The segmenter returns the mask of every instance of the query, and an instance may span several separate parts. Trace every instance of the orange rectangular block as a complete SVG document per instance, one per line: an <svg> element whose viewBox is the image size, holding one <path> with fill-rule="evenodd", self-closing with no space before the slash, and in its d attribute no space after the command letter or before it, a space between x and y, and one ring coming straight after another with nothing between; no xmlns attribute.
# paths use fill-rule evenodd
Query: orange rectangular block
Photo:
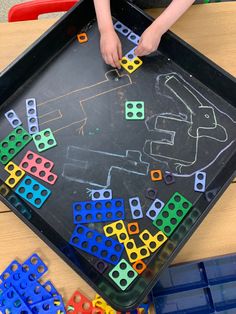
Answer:
<svg viewBox="0 0 236 314"><path fill-rule="evenodd" d="M81 33L77 35L77 40L78 38L79 43L84 43L88 41L88 37L86 33Z"/></svg>
<svg viewBox="0 0 236 314"><path fill-rule="evenodd" d="M157 169L159 170L151 170L150 172L152 182L153 181L161 181L163 178L161 170Z"/></svg>
<svg viewBox="0 0 236 314"><path fill-rule="evenodd" d="M141 260L139 260L135 262L132 266L134 269L135 270L140 274L147 268L146 264Z"/></svg>
<svg viewBox="0 0 236 314"><path fill-rule="evenodd" d="M128 231L129 235L139 234L140 230L139 231L139 226L137 222L131 222L133 223L129 223L127 227L128 227Z"/></svg>

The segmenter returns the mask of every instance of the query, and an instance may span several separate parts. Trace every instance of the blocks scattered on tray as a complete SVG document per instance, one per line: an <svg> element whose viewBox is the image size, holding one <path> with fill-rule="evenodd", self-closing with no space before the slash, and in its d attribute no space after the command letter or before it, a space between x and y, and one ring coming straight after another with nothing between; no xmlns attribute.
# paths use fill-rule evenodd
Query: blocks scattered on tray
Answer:
<svg viewBox="0 0 236 314"><path fill-rule="evenodd" d="M132 217L134 219L139 219L143 218L143 214L141 205L139 197L134 197L129 199L129 203Z"/></svg>
<svg viewBox="0 0 236 314"><path fill-rule="evenodd" d="M144 102L142 101L127 101L125 104L125 116L126 120L143 120L145 116L144 109Z"/></svg>
<svg viewBox="0 0 236 314"><path fill-rule="evenodd" d="M116 30L120 33L126 36L128 36L131 32L131 30L123 24L121 22L117 21L114 25L115 30Z"/></svg>
<svg viewBox="0 0 236 314"><path fill-rule="evenodd" d="M147 246L145 245L138 247L136 245L134 240L132 239L130 239L124 243L125 248L128 258L130 262L130 263L134 263L138 260L141 260L146 258L150 256L150 253Z"/></svg>
<svg viewBox="0 0 236 314"><path fill-rule="evenodd" d="M25 171L22 170L22 169L12 162L9 162L4 168L10 175L5 182L9 187L14 188L19 182L23 177L25 175Z"/></svg>
<svg viewBox="0 0 236 314"><path fill-rule="evenodd" d="M164 206L165 204L161 200L156 198L151 205L146 213L146 216L150 218L151 220L155 220L158 215Z"/></svg>
<svg viewBox="0 0 236 314"><path fill-rule="evenodd" d="M131 74L139 68L143 63L141 59L137 57L133 59L131 60L133 61L131 61L125 57L122 57L122 58L120 62L121 66L128 72Z"/></svg>
<svg viewBox="0 0 236 314"><path fill-rule="evenodd" d="M163 232L161 231L160 231L154 235L152 235L146 228L139 236L140 238L143 242L148 248L152 253L156 251L167 239L167 238Z"/></svg>
<svg viewBox="0 0 236 314"><path fill-rule="evenodd" d="M56 146L57 144L57 143L52 132L50 128L43 130L42 131L38 133L33 135L33 139L35 144L38 151L38 152L42 152Z"/></svg>
<svg viewBox="0 0 236 314"><path fill-rule="evenodd" d="M6 118L13 128L16 128L22 124L21 120L19 118L15 112L14 110L9 110L9 111L5 113L5 116Z"/></svg>
<svg viewBox="0 0 236 314"><path fill-rule="evenodd" d="M78 34L77 37L78 40L80 44L88 42L88 35L87 34L83 32L83 33Z"/></svg>
<svg viewBox="0 0 236 314"><path fill-rule="evenodd" d="M206 173L201 171L199 171L195 173L195 175L194 190L197 192L205 192L206 188Z"/></svg>
<svg viewBox="0 0 236 314"><path fill-rule="evenodd" d="M110 224L103 227L104 232L107 237L112 237L110 236L116 235L118 239L119 242L122 243L126 242L129 238L126 228L123 221L121 220Z"/></svg>

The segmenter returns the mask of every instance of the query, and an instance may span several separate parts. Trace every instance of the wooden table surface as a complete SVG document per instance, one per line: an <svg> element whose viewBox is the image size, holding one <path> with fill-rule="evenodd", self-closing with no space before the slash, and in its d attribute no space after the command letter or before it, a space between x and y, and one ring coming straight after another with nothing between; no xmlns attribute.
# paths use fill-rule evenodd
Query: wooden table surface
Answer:
<svg viewBox="0 0 236 314"><path fill-rule="evenodd" d="M211 59L233 75L236 76L236 2L230 2L228 3L222 3L202 5L192 7L185 16L180 19L172 29L176 33L193 46ZM5 206L0 202L0 250L1 254L0 263L0 274L12 260L16 258L22 261L35 252L39 254L49 267L49 273L44 277L51 279L58 289L63 295L66 301L76 288L92 299L94 295L94 291L63 261L19 219ZM179 254L175 260L176 263L190 261L230 253L236 252L236 230L235 226L236 220L236 184L232 183L204 221ZM56 21L54 20L40 20L36 21L14 23L10 24L6 23L0 24L0 70L2 70L22 52L50 26ZM159 15L160 10L157 9L148 11L154 16Z"/></svg>

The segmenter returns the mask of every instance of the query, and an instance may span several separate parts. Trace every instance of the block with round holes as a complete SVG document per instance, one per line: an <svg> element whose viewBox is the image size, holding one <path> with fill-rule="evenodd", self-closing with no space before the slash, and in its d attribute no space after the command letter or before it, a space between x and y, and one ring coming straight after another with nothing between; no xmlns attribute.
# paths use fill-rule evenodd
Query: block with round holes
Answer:
<svg viewBox="0 0 236 314"><path fill-rule="evenodd" d="M107 237L112 237L110 236L116 235L120 243L123 243L129 239L129 237L125 226L123 221L121 220L110 224L103 227L104 232Z"/></svg>
<svg viewBox="0 0 236 314"><path fill-rule="evenodd" d="M193 204L189 201L183 196L179 193L177 192L173 194L173 195L161 211L153 222L153 225L163 232L166 236L170 236L174 231L185 216L191 208Z"/></svg>
<svg viewBox="0 0 236 314"><path fill-rule="evenodd" d="M131 32L128 37L128 41L129 40L135 44L136 45L138 45L139 44L140 36L139 36L136 34L132 32Z"/></svg>
<svg viewBox="0 0 236 314"><path fill-rule="evenodd" d="M37 106L36 99L34 98L28 98L30 99L26 99L26 109L27 117L33 117L37 116Z"/></svg>
<svg viewBox="0 0 236 314"><path fill-rule="evenodd" d="M117 31L125 36L128 36L131 32L131 30L123 24L121 22L117 21L114 25L115 30L117 30Z"/></svg>
<svg viewBox="0 0 236 314"><path fill-rule="evenodd" d="M23 177L25 175L25 171L24 171L14 163L13 162L9 162L4 168L10 175L5 182L9 187L14 188L19 182Z"/></svg>
<svg viewBox="0 0 236 314"><path fill-rule="evenodd" d="M21 120L19 118L15 112L14 110L9 110L9 111L5 113L5 116L6 118L13 128L16 128L22 124Z"/></svg>
<svg viewBox="0 0 236 314"><path fill-rule="evenodd" d="M195 175L194 190L197 192L205 192L206 188L206 172L199 171L195 173Z"/></svg>
<svg viewBox="0 0 236 314"><path fill-rule="evenodd" d="M152 253L156 251L167 239L166 235L161 231L158 232L154 235L152 235L146 228L139 236L140 238L143 242L148 248Z"/></svg>
<svg viewBox="0 0 236 314"><path fill-rule="evenodd" d="M21 126L19 126L10 133L8 135L5 139L0 142L0 162L5 165L17 155L32 139L31 135L24 130Z"/></svg>
<svg viewBox="0 0 236 314"><path fill-rule="evenodd" d="M22 198L37 208L41 208L50 195L51 191L35 180L31 177L29 176L25 176L18 186L15 192Z"/></svg>
<svg viewBox="0 0 236 314"><path fill-rule="evenodd" d="M139 219L143 218L143 214L140 201L139 197L132 197L134 198L129 198L129 203L131 211L132 217L134 219Z"/></svg>
<svg viewBox="0 0 236 314"><path fill-rule="evenodd" d="M122 57L121 61L120 62L121 66L128 72L131 74L139 68L143 63L141 59L137 57L132 60L132 61L126 58L127 57Z"/></svg>
<svg viewBox="0 0 236 314"><path fill-rule="evenodd" d="M83 202L79 202L73 203L74 221L75 224L80 223L103 222L109 221L124 220L125 216L124 199L112 199L110 200L91 201Z"/></svg>
<svg viewBox="0 0 236 314"><path fill-rule="evenodd" d="M157 216L160 212L164 206L165 204L160 199L156 198L151 205L146 213L146 216L150 218L151 220L155 220Z"/></svg>
<svg viewBox="0 0 236 314"><path fill-rule="evenodd" d="M140 230L139 229L139 224L136 222L131 222L133 223L129 223L127 226L129 235L139 234Z"/></svg>
<svg viewBox="0 0 236 314"><path fill-rule="evenodd" d="M150 256L150 253L148 247L145 245L138 247L137 248L135 241L132 239L130 239L124 243L125 248L129 261L132 263L136 262L137 260L141 260Z"/></svg>
<svg viewBox="0 0 236 314"><path fill-rule="evenodd" d="M5 197L9 194L10 190L7 186L7 185L3 183L0 187L0 194L4 197Z"/></svg>
<svg viewBox="0 0 236 314"><path fill-rule="evenodd" d="M165 172L164 176L164 180L167 185L173 184L175 181L174 175L173 174L169 172Z"/></svg>
<svg viewBox="0 0 236 314"><path fill-rule="evenodd" d="M38 117L36 116L30 116L32 117L27 117L28 126L29 134L33 135L34 134L38 133L40 131L39 128Z"/></svg>
<svg viewBox="0 0 236 314"><path fill-rule="evenodd" d="M50 128L43 130L42 131L38 133L33 135L33 139L37 149L40 152L47 150L57 145L57 143L52 132Z"/></svg>
<svg viewBox="0 0 236 314"><path fill-rule="evenodd" d="M7 313L22 314L22 313L26 314L30 314L32 313L30 309L25 303L22 298L18 293L14 287L10 287L1 295L0 308L0 312L3 313Z"/></svg>
<svg viewBox="0 0 236 314"><path fill-rule="evenodd" d="M63 300L61 296L59 295L48 299L44 300L41 302L34 304L33 303L30 307L32 311L32 313L48 314L51 313L65 313L65 310Z"/></svg>
<svg viewBox="0 0 236 314"><path fill-rule="evenodd" d="M69 300L66 305L66 309L67 313L91 313L93 306L92 302L86 297L81 293L79 291L75 291ZM73 308L73 311L69 311L69 308Z"/></svg>
<svg viewBox="0 0 236 314"><path fill-rule="evenodd" d="M147 188L145 192L146 199L147 198L153 200L155 200L157 196L157 189L153 188Z"/></svg>
<svg viewBox="0 0 236 314"><path fill-rule="evenodd" d="M88 42L88 37L86 33L81 33L77 35L77 40L78 38L79 43L84 43Z"/></svg>
<svg viewBox="0 0 236 314"><path fill-rule="evenodd" d="M151 180L155 182L156 181L161 181L163 179L162 172L162 171L158 169L156 170L152 170L150 171L151 179Z"/></svg>
<svg viewBox="0 0 236 314"><path fill-rule="evenodd" d="M135 262L132 266L138 274L140 274L144 272L144 271L147 267L145 263L141 260L139 260Z"/></svg>
<svg viewBox="0 0 236 314"><path fill-rule="evenodd" d="M125 104L125 116L126 120L143 120L144 118L144 102L142 101L127 101Z"/></svg>
<svg viewBox="0 0 236 314"><path fill-rule="evenodd" d="M105 271L108 267L108 264L102 260L98 260L95 264L96 265L94 265L96 269L97 269L100 274L101 272L101 274L105 272Z"/></svg>
<svg viewBox="0 0 236 314"><path fill-rule="evenodd" d="M135 50L137 49L137 46L135 47L126 54L125 57L130 61L131 61L137 57L135 54Z"/></svg>
<svg viewBox="0 0 236 314"><path fill-rule="evenodd" d="M93 190L91 191L92 195L92 200L108 200L112 199L112 190L110 189L102 189L100 190Z"/></svg>
<svg viewBox="0 0 236 314"><path fill-rule="evenodd" d="M102 234L83 225L78 224L75 229L72 235L69 243L74 246L94 256L111 264L116 265L120 259L124 249L124 245L115 240L107 237Z"/></svg>
<svg viewBox="0 0 236 314"><path fill-rule="evenodd" d="M58 291L56 289L52 283L52 282L48 280L49 281L46 281L43 285L44 288L49 292L52 297L59 295Z"/></svg>
<svg viewBox="0 0 236 314"><path fill-rule="evenodd" d="M123 259L109 272L109 276L116 284L122 291L125 291L135 279L138 275L138 274L125 259Z"/></svg>
<svg viewBox="0 0 236 314"><path fill-rule="evenodd" d="M22 160L20 164L20 168L32 175L50 184L54 184L55 183L57 179L57 175L51 172L52 168L53 168L54 164L53 162L29 150L26 154Z"/></svg>

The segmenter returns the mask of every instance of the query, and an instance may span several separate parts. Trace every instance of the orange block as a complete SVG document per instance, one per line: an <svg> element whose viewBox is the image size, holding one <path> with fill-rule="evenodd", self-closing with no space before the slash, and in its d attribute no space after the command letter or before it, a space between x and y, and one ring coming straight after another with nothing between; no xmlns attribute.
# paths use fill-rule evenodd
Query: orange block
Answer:
<svg viewBox="0 0 236 314"><path fill-rule="evenodd" d="M88 41L88 37L86 33L81 33L77 35L77 40L78 38L79 43L84 43Z"/></svg>
<svg viewBox="0 0 236 314"><path fill-rule="evenodd" d="M141 260L139 260L135 262L132 266L134 269L135 270L140 274L147 268L146 264Z"/></svg>
<svg viewBox="0 0 236 314"><path fill-rule="evenodd" d="M139 226L137 222L132 222L134 223L129 223L127 227L128 227L128 231L129 235L138 234L139 234L140 230L139 232Z"/></svg>
<svg viewBox="0 0 236 314"><path fill-rule="evenodd" d="M150 172L151 176L151 180L154 181L161 181L163 178L161 170L157 169L159 170L151 170Z"/></svg>

